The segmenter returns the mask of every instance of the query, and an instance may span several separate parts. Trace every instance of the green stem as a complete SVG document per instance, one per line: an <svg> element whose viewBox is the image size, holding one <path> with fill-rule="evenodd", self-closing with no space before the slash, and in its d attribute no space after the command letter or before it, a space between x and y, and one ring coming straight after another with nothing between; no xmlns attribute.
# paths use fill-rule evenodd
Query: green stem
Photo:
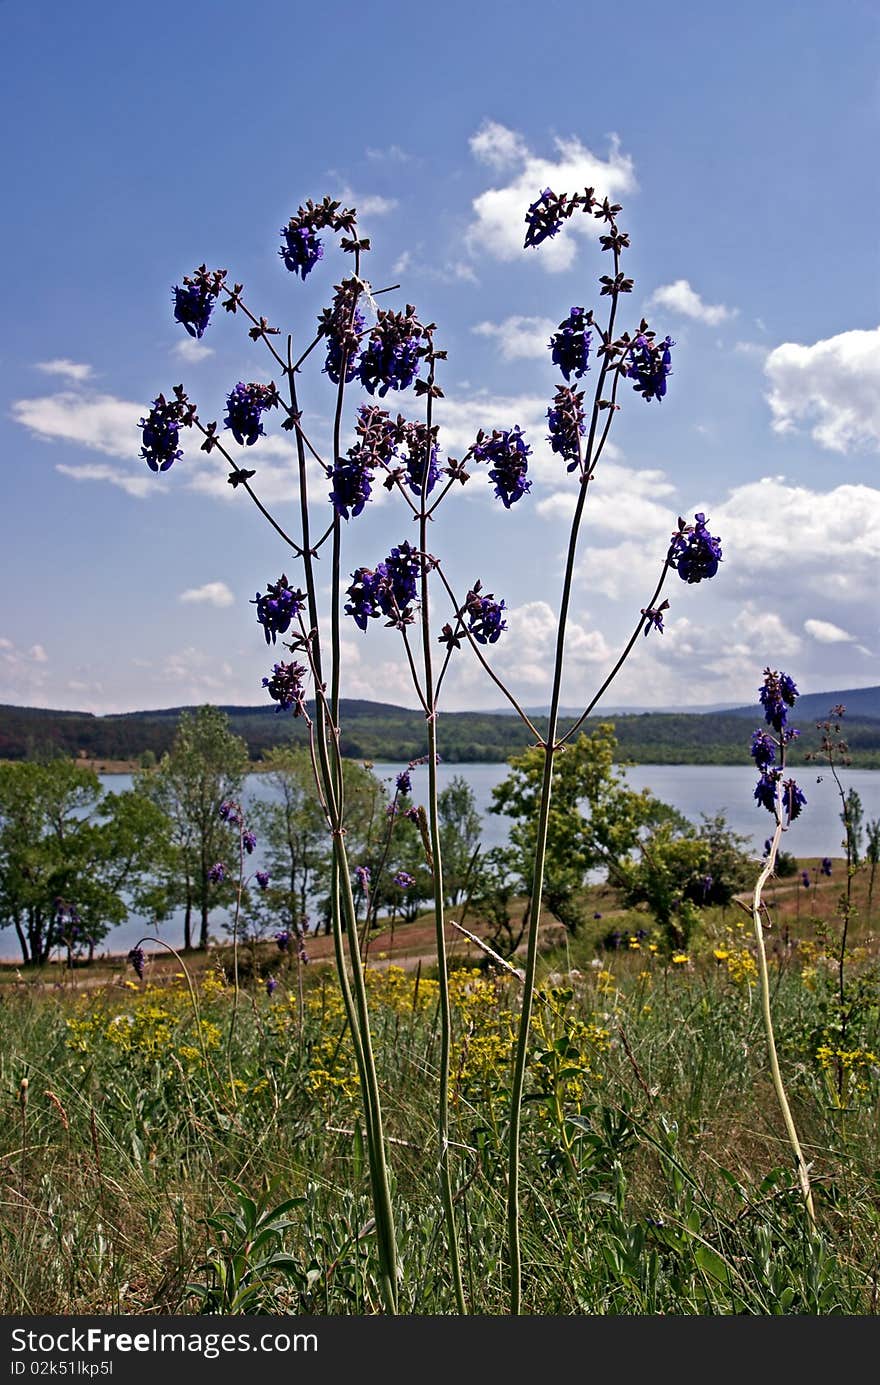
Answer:
<svg viewBox="0 0 880 1385"><path fill-rule="evenodd" d="M429 338L429 373L426 415L426 442L419 521L421 560L421 616L424 682L423 694L427 712L429 823L432 863L433 900L440 1002L441 1034L437 1125L438 1145L438 1176L447 1229L448 1250L457 1306L460 1315L467 1314L456 1223L449 1146L449 1088L451 1045L451 1012L444 914L444 896L437 785L437 708L431 647L428 574L426 557L428 512L426 504L432 447L432 414L435 367L433 341Z"/></svg>

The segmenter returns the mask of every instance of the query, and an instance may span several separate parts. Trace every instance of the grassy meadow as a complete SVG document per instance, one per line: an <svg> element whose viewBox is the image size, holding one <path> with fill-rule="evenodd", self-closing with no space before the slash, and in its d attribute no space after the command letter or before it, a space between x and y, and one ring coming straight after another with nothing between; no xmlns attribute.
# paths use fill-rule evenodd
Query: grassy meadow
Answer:
<svg viewBox="0 0 880 1385"><path fill-rule="evenodd" d="M526 1082L522 1175L524 1310L539 1315L873 1314L877 1311L880 1247L878 946L867 906L865 872L856 874L841 1007L839 899L846 865L835 860L832 878L806 890L798 878L771 883L767 896L773 923L767 935L780 1063L813 1182L818 1226L809 1228L768 1069L750 916L738 907L707 910L689 951L665 955L647 913L621 910L607 887L592 890L593 927L543 952ZM189 955L186 974L171 955L152 956L142 983L122 963L75 970L3 968L0 980L0 1069L4 1108L0 1153L0 1313L18 1314L369 1314L382 1311L357 1077L333 963L315 958L306 966L264 944L240 950L237 995L227 948ZM439 1040L438 987L428 962L408 954L401 925L392 960L381 935L370 943L368 978L402 1265L400 1309L409 1314L455 1313L436 1174L436 1066ZM456 1211L469 1312L507 1314L505 1198L509 1088L519 980L500 967L472 960L452 972L451 1132Z"/></svg>

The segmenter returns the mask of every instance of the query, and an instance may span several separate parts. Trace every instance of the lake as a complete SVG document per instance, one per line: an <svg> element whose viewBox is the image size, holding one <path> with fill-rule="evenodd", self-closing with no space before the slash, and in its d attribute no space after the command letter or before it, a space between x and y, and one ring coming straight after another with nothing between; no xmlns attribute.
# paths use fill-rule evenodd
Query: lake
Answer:
<svg viewBox="0 0 880 1385"><path fill-rule="evenodd" d="M772 817L755 803L753 796L757 776L752 766L642 765L625 770L627 782L635 789L648 788L661 800L670 804L699 826L701 815L723 811L731 828L749 839L759 857L772 825ZM843 855L839 797L834 780L826 768L817 764L793 770L808 804L783 838L783 847L797 857L839 856ZM472 789L482 820L481 840L485 850L506 843L508 821L489 812L493 789L509 771L504 763L439 764L438 783L441 791L456 774L462 776ZM182 942L182 918L172 917L157 930L148 920L134 918L108 934L101 947L112 953L125 952L146 933L154 934L177 948ZM864 820L880 817L880 771L847 769L840 773L845 790L855 789L862 802ZM273 793L265 775L248 775L243 801L269 798ZM0 930L0 961L20 960L20 949L13 929ZM418 803L427 786L427 769L424 765L412 772L414 802ZM405 764L374 763L374 773L392 783ZM117 792L132 786L130 775L101 776L104 786ZM260 868L259 848L249 862L251 869ZM215 931L219 937L224 914L219 909Z"/></svg>

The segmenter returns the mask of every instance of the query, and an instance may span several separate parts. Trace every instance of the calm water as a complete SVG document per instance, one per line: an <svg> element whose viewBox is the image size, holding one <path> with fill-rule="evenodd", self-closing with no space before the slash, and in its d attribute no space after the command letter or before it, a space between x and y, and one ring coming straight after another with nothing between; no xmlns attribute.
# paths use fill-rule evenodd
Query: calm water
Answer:
<svg viewBox="0 0 880 1385"><path fill-rule="evenodd" d="M702 815L723 811L731 828L749 839L759 856L773 819L753 801L756 774L751 766L707 766L643 765L626 770L626 778L634 789L649 788L659 799L670 804L699 826ZM800 767L795 775L807 798L807 806L783 839L784 848L799 857L842 855L839 797L832 777L818 766ZM485 850L506 843L508 821L489 812L493 789L507 774L506 764L438 765L438 781L441 791L456 774L466 779L473 792L483 822L481 838ZM113 953L125 952L146 933L160 937L176 948L182 943L182 917L169 918L158 930L148 920L135 918L108 933L102 948ZM865 820L880 817L880 771L847 769L843 773L844 789L854 788L861 798ZM250 775L246 782L244 801L270 798L273 792L264 775ZM21 955L13 929L0 930L0 960L19 960ZM413 798L416 803L427 787L427 768L413 771ZM105 787L117 791L131 787L130 775L101 776ZM375 763L374 772L392 783L404 764ZM223 911L217 911L215 932L222 937ZM255 871L261 864L258 850L248 863Z"/></svg>

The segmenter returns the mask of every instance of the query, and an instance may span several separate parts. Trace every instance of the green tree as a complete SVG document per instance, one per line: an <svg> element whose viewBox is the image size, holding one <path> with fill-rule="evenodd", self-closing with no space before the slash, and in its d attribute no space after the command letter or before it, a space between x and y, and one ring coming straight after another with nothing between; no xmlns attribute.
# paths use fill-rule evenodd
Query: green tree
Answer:
<svg viewBox="0 0 880 1385"><path fill-rule="evenodd" d="M165 862L163 904L155 897L160 916L182 906L184 913L184 949L193 948L193 919L199 918L199 948L208 946L210 908L228 901L229 887L210 882L209 873L213 864L237 850L237 836L219 816L221 802L239 797L249 762L247 744L230 730L228 715L212 705L200 706L194 713L182 712L171 748L162 758L156 769L143 771L138 780L139 786L167 817L170 849Z"/></svg>
<svg viewBox="0 0 880 1385"><path fill-rule="evenodd" d="M844 846L850 866L854 869L859 866L861 859L863 832L863 809L860 796L854 788L849 788L845 795L843 807L840 817L845 829Z"/></svg>
<svg viewBox="0 0 880 1385"><path fill-rule="evenodd" d="M105 794L97 774L62 758L36 764L26 761L0 765L0 927L15 926L24 962L45 963L56 945L67 946L69 959L84 946L90 955L110 928L125 921L132 906L139 909L149 890L156 860L162 858L164 822L154 805L135 791Z"/></svg>
<svg viewBox="0 0 880 1385"><path fill-rule="evenodd" d="M481 818L477 809L473 790L463 776L456 774L438 796L439 829L443 867L443 876L448 902L454 906L465 895L472 872L475 854L480 844Z"/></svg>
<svg viewBox="0 0 880 1385"><path fill-rule="evenodd" d="M611 882L626 883L625 865L645 831L663 822L684 822L680 814L645 790L633 791L613 766L617 742L612 723L600 723L590 734L582 733L557 755L553 769L553 788L548 828L544 897L549 910L571 931L575 932L583 919L582 891L589 871L604 867ZM510 760L511 772L493 791L492 812L506 814L512 821L510 842L524 894L532 895L531 864L533 860L544 757L542 748L533 746Z"/></svg>
<svg viewBox="0 0 880 1385"><path fill-rule="evenodd" d="M274 795L270 801L255 800L251 803L248 815L255 831L270 879L270 886L263 895L252 895L249 912L263 931L273 923L278 927L294 933L305 927L311 893L319 884L323 885L329 867L326 818L320 801L310 754L305 747L279 746L264 753L265 782Z"/></svg>
<svg viewBox="0 0 880 1385"><path fill-rule="evenodd" d="M866 824L867 840L866 859L870 867L866 908L867 920L869 924L871 919L875 879L877 867L880 862L880 819L870 819Z"/></svg>

